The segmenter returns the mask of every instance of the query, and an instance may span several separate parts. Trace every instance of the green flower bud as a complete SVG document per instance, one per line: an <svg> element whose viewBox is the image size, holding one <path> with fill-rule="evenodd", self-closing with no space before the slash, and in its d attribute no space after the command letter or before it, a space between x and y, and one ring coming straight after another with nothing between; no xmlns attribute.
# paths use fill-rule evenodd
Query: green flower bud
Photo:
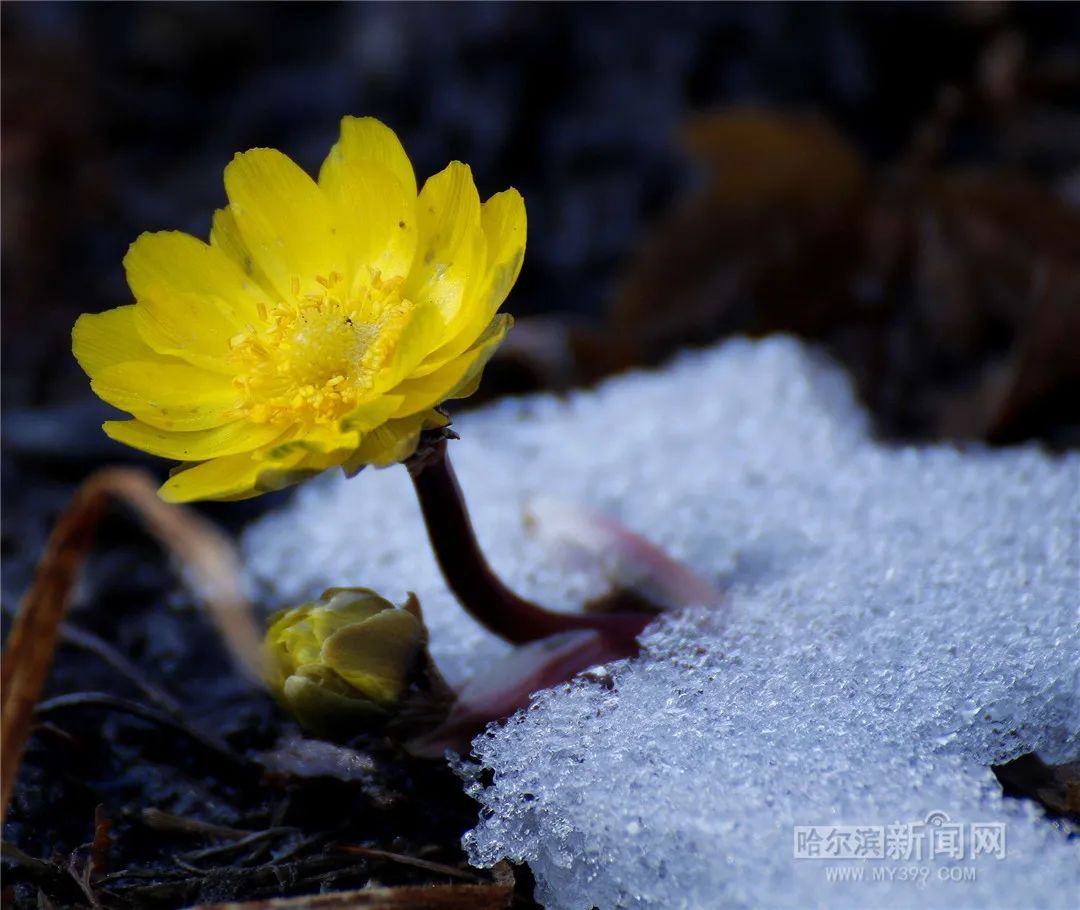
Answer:
<svg viewBox="0 0 1080 910"><path fill-rule="evenodd" d="M318 600L274 613L265 639L267 682L276 696L306 729L324 735L353 730L389 719L394 714L426 635L422 621L411 610L398 607L366 588L330 588Z"/></svg>

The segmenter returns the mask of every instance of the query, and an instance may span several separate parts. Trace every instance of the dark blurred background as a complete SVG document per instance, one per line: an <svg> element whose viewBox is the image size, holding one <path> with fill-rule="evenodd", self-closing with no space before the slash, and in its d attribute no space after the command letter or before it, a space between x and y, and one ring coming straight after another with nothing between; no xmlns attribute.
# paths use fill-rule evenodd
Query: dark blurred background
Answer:
<svg viewBox="0 0 1080 910"><path fill-rule="evenodd" d="M212 210L223 203L222 168L236 151L262 145L281 149L314 171L347 113L378 115L399 132L422 178L456 157L472 164L483 196L514 184L527 199L531 230L525 268L507 308L523 319L485 385L486 394L587 383L626 366L659 362L679 348L738 332L794 331L821 341L850 367L885 436L1075 443L1080 174L1080 6L1073 4L511 4L5 3L2 8L2 244L5 549L16 547L7 532L51 511L47 488L63 489L102 460L139 457L110 444L96 428L105 414L70 355L69 330L78 314L130 302L120 263L128 244L143 230L180 229L206 237Z"/></svg>

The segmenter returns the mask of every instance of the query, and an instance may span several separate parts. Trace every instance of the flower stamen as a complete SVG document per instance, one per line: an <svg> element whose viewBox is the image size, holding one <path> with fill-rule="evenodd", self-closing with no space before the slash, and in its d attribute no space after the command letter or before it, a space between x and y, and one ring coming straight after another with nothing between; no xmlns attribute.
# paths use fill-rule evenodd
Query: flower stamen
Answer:
<svg viewBox="0 0 1080 910"><path fill-rule="evenodd" d="M249 326L229 340L230 356L236 370L233 385L245 394L246 403L234 410L234 416L255 422L304 428L332 425L354 409L376 385L376 375L392 361L402 330L412 316L415 304L400 295L401 280L384 281L374 269L351 300L332 293L345 281L340 271L314 277L322 290L300 294L300 278L293 280L294 299L269 308L260 305L261 327Z"/></svg>

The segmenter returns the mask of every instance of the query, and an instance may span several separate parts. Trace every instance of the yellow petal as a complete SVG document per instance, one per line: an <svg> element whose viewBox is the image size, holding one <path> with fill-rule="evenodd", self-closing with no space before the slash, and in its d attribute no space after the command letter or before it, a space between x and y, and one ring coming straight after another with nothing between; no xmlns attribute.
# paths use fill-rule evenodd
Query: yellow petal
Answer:
<svg viewBox="0 0 1080 910"><path fill-rule="evenodd" d="M255 482L257 492L262 493L275 491L291 486L331 468L340 466L348 456L348 450L339 450L323 453L302 450L298 457L292 455L285 461L266 461L258 472Z"/></svg>
<svg viewBox="0 0 1080 910"><path fill-rule="evenodd" d="M312 612L312 622L317 635L323 640L347 624L360 622L386 609L394 609L394 605L371 589L363 588L337 587L324 590L319 600L319 609Z"/></svg>
<svg viewBox="0 0 1080 910"><path fill-rule="evenodd" d="M343 449L350 450L359 443L360 435L357 431L343 431L334 426L319 426L306 429L293 430L275 441L273 445L266 449L265 458L271 462L290 463L295 459L297 453L313 453L317 455L327 455Z"/></svg>
<svg viewBox="0 0 1080 910"><path fill-rule="evenodd" d="M342 432L367 432L383 423L399 410L402 403L401 396L390 394L383 394L372 400L359 406L340 420L340 427ZM335 446L340 449L345 446Z"/></svg>
<svg viewBox="0 0 1080 910"><path fill-rule="evenodd" d="M210 245L219 249L232 261L237 264L243 273L270 299L279 299L276 290L256 263L244 242L231 209L223 208L215 211L212 222Z"/></svg>
<svg viewBox="0 0 1080 910"><path fill-rule="evenodd" d="M244 245L250 253L254 266L258 267L282 299L291 300L298 294L322 293L324 287L316 280L344 270L344 257L328 202L314 180L284 154L272 149L255 149L235 156L225 170L224 181L230 207Z"/></svg>
<svg viewBox="0 0 1080 910"><path fill-rule="evenodd" d="M438 405L447 400L466 397L475 391L484 367L513 324L513 319L507 314L499 314L491 322L484 333L474 346L430 374L406 380L394 389L395 394L402 396L403 401L395 416L402 417Z"/></svg>
<svg viewBox="0 0 1080 910"><path fill-rule="evenodd" d="M248 452L177 469L159 490L159 494L165 501L179 503L205 500L234 501L253 497L265 492L257 487L258 476L264 465Z"/></svg>
<svg viewBox="0 0 1080 910"><path fill-rule="evenodd" d="M155 353L138 334L135 323L135 305L129 305L115 308L98 314L84 314L79 317L72 331L72 347L74 355L84 371L92 377L102 370L126 361L155 359Z"/></svg>
<svg viewBox="0 0 1080 910"><path fill-rule="evenodd" d="M350 453L343 465L345 472L351 475L368 465L383 467L402 461L415 452L422 430L447 425L448 419L434 410L391 420L365 434L354 451Z"/></svg>
<svg viewBox="0 0 1080 910"><path fill-rule="evenodd" d="M354 161L371 161L379 164L390 171L412 199L417 197L417 186L413 167L395 132L375 118L347 116L342 119L340 137L337 144L346 159Z"/></svg>
<svg viewBox="0 0 1080 910"><path fill-rule="evenodd" d="M468 294L477 292L477 284L484 271L486 250L482 226L480 201L469 167L459 162L453 162L427 181L416 204L420 235L416 255L405 288L405 295L418 303L430 302L437 306L448 323L452 322L466 302Z"/></svg>
<svg viewBox="0 0 1080 910"><path fill-rule="evenodd" d="M511 188L491 197L482 205L482 224L488 253L489 275L488 290L491 296L489 302L496 308L501 305L520 272L527 240L527 216L523 198L516 189Z"/></svg>
<svg viewBox="0 0 1080 910"><path fill-rule="evenodd" d="M270 615L268 622L268 630L266 636L266 641L276 646L280 644L284 646L286 637L292 628L303 621L307 621L315 605L314 603L310 602L298 606L279 610Z"/></svg>
<svg viewBox="0 0 1080 910"><path fill-rule="evenodd" d="M399 698L423 637L423 627L414 615L405 610L395 608L385 610L359 623L354 623L338 630L323 642L321 654L322 661L360 692L378 702L393 703Z"/></svg>
<svg viewBox="0 0 1080 910"><path fill-rule="evenodd" d="M257 299L250 281L237 266L220 251L189 235L178 232L144 233L132 245L124 259L128 283L137 301L133 319L139 334L158 353L177 356L206 369L227 372L229 368L221 361L229 351L229 341L257 316Z"/></svg>
<svg viewBox="0 0 1080 910"><path fill-rule="evenodd" d="M309 666L288 677L283 683L280 696L291 713L305 729L319 736L332 737L353 735L367 726L384 720L388 712L376 703L358 695L336 691L335 684L345 690L349 687L327 668Z"/></svg>
<svg viewBox="0 0 1080 910"><path fill-rule="evenodd" d="M417 368L424 360L446 337L446 324L441 312L433 303L425 302L412 307L407 320L401 327L395 342L392 356L388 358L375 379L374 391L380 391L391 389L415 373Z"/></svg>
<svg viewBox="0 0 1080 910"><path fill-rule="evenodd" d="M168 502L187 502L203 500L232 501L250 498L295 484L305 478L340 464L347 452L322 456L297 448L284 459L268 461L265 450L217 458L195 465L185 465L175 469L169 480L160 488L159 495Z"/></svg>
<svg viewBox="0 0 1080 910"><path fill-rule="evenodd" d="M269 443L282 434L282 428L269 424L254 424L244 421L237 421L218 427L187 432L174 432L154 428L137 420L122 421L106 421L102 427L110 438L151 454L182 461L199 461L251 451Z"/></svg>
<svg viewBox="0 0 1080 910"><path fill-rule="evenodd" d="M312 633L312 617L310 616L303 621L297 623L282 633L280 639L286 659L295 667L317 662L320 654L321 646L315 639Z"/></svg>
<svg viewBox="0 0 1080 910"><path fill-rule="evenodd" d="M331 149L320 170L318 183L327 198L348 257L346 267L354 291L376 271L384 280L406 276L414 257L418 233L416 221L416 187L412 167L395 135L378 121L345 118L342 125L342 137Z"/></svg>
<svg viewBox="0 0 1080 910"><path fill-rule="evenodd" d="M96 375L91 384L93 389L103 400L154 427L167 430L197 430L218 426L229 422L228 412L242 403L236 389L227 377L206 371L182 362L168 363L160 360L133 360L105 368Z"/></svg>
<svg viewBox="0 0 1080 910"><path fill-rule="evenodd" d="M527 222L524 201L516 189L509 189L493 196L482 206L481 217L487 252L485 274L478 283L478 292L467 296L466 303L445 333L450 340L430 352L423 362L415 371L416 375L422 376L440 367L472 346L489 325L517 279L523 263L527 231Z"/></svg>

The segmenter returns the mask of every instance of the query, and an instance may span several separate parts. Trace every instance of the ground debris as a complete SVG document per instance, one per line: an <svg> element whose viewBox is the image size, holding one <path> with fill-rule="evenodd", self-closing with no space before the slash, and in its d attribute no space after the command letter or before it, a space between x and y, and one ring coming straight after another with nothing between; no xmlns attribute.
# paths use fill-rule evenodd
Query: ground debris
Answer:
<svg viewBox="0 0 1080 910"><path fill-rule="evenodd" d="M678 199L656 221L627 263L603 320L522 320L518 334L494 360L493 371L517 388L567 388L636 366L659 364L687 345L705 345L728 335L788 332L823 343L848 369L884 436L914 439L980 439L1000 444L1040 437L1059 447L1080 443L1080 266L1080 213L1072 183L1055 182L1053 169L1025 167L1018 151L1033 108L1067 114L1038 100L1052 82L1044 67L1017 53L1016 34L990 41L970 85L942 85L937 100L894 160L875 166L845 132L821 116L778 107L723 108L691 117L684 126L683 149L702 172L701 184ZM1017 154L990 162L954 164L946 156L955 123L981 119Z"/></svg>
<svg viewBox="0 0 1080 910"><path fill-rule="evenodd" d="M0 757L3 763L0 815L5 812L10 801L23 750L53 658L73 590L99 524L111 500L120 500L134 509L150 531L180 561L189 582L201 595L239 666L255 674L260 637L249 607L240 592L238 560L229 539L190 510L166 504L156 496L156 483L142 471L118 468L100 470L83 483L54 527L31 586L24 598L5 646L2 673L3 699L2 703L3 727L0 737Z"/></svg>
<svg viewBox="0 0 1080 910"><path fill-rule="evenodd" d="M1080 827L1080 760L1055 765L1045 763L1036 753L1027 753L1007 763L995 766L994 771L1006 795L1033 800L1043 806L1051 816L1066 819Z"/></svg>
<svg viewBox="0 0 1080 910"><path fill-rule="evenodd" d="M262 689L250 686L258 622L242 595L233 543L193 512L158 501L153 481L138 471L108 470L92 476L60 518L37 576L9 635L3 670L15 683L4 688L5 775L13 772L19 748L26 751L4 841L6 903L36 907L167 908L289 896L327 906L321 892L364 888L363 906L504 906L508 889L488 884L492 876L467 869L459 837L474 817L474 808L447 767L414 762L377 735L338 745L302 738ZM131 505L180 563L189 586L203 606L210 602L212 623L179 591L161 556L138 537L116 540L131 529L108 516L107 501L115 495ZM127 589L133 563L145 568L148 559L160 563L152 588ZM93 533L100 523L107 547L84 568ZM433 887L440 904L423 904L409 889ZM63 623L69 601L95 607ZM47 680L56 645L67 646ZM441 891L442 884L465 879L469 885ZM101 575L99 563L112 560L116 570Z"/></svg>
<svg viewBox="0 0 1080 910"><path fill-rule="evenodd" d="M1080 372L1074 353L1080 341L1080 211L1034 179L1003 170L949 169L902 164L871 173L842 138L819 121L796 114L736 111L715 114L691 124L692 148L704 161L713 181L660 222L627 273L603 336L619 339L617 349L608 348L605 371L660 360L687 343L702 343L730 333L766 334L783 330L822 341L851 370L861 394L887 435L922 438L976 438L1005 443L1053 432L1060 444L1080 438L1080 417L1075 408ZM776 165L750 170L759 177L744 184L745 160L755 155Z"/></svg>

